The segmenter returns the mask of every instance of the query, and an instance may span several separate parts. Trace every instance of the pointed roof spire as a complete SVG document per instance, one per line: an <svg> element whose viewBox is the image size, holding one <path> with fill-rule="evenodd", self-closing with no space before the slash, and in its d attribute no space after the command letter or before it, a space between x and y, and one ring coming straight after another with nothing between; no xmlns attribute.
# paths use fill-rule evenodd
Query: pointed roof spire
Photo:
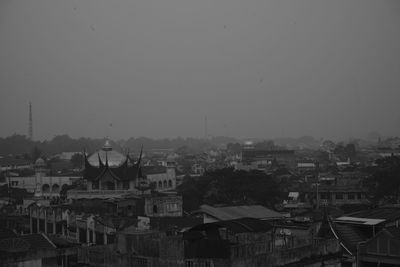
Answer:
<svg viewBox="0 0 400 267"><path fill-rule="evenodd" d="M100 154L98 151L97 155L98 153L98 158L100 168L101 167L105 166L104 165L101 159Z"/></svg>
<svg viewBox="0 0 400 267"><path fill-rule="evenodd" d="M109 139L107 137L106 140L102 148L103 151L111 151L112 149L112 147Z"/></svg>
<svg viewBox="0 0 400 267"><path fill-rule="evenodd" d="M142 157L143 150L143 146L142 144L140 153L139 158L137 164L138 165L140 165Z"/></svg>

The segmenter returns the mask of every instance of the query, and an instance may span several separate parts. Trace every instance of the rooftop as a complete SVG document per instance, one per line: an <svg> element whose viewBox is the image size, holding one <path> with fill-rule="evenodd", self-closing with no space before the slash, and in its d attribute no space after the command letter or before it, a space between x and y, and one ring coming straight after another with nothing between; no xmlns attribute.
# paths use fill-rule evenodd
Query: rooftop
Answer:
<svg viewBox="0 0 400 267"><path fill-rule="evenodd" d="M389 221L394 220L398 218L400 218L400 208L392 207L387 207L383 208L378 208L370 209L359 211L349 214L346 215L349 217L359 218L372 219L380 219Z"/></svg>
<svg viewBox="0 0 400 267"><path fill-rule="evenodd" d="M265 221L253 218L239 218L241 219L231 220L222 221L211 223L201 224L191 228L190 231L200 231L205 230L216 227L217 228L226 228L230 231L234 233L258 232L267 232L272 229L273 226L269 223Z"/></svg>
<svg viewBox="0 0 400 267"><path fill-rule="evenodd" d="M201 205L199 212L201 213L205 213L219 220L232 220L242 218L247 218L268 219L275 219L285 217L279 213L260 205L235 206L215 207L208 205Z"/></svg>
<svg viewBox="0 0 400 267"><path fill-rule="evenodd" d="M342 223L346 223L364 225L371 225L371 226L379 224L386 221L385 219L381 219L363 218L355 217L341 216L343 217L336 218L335 222Z"/></svg>

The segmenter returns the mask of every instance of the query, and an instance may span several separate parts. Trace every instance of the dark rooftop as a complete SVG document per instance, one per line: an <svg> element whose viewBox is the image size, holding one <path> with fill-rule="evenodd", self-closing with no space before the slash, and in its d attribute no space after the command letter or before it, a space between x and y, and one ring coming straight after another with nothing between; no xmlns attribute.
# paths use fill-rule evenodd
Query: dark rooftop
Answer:
<svg viewBox="0 0 400 267"><path fill-rule="evenodd" d="M10 229L6 228L0 228L0 240L10 238L16 237L18 235Z"/></svg>
<svg viewBox="0 0 400 267"><path fill-rule="evenodd" d="M389 228L384 228L394 237L392 238L399 239L400 241L400 228L398 227L387 227Z"/></svg>
<svg viewBox="0 0 400 267"><path fill-rule="evenodd" d="M189 231L196 231L209 229L214 227L219 228L226 228L230 231L234 233L257 232L267 232L272 229L272 225L266 221L261 220L253 218L241 218L239 219L222 221L211 223L201 224L194 227Z"/></svg>
<svg viewBox="0 0 400 267"><path fill-rule="evenodd" d="M31 246L31 248L35 249L36 250L45 250L54 249L55 247L47 237L46 238L44 234L30 234L26 235L22 235L18 237L28 242Z"/></svg>
<svg viewBox="0 0 400 267"><path fill-rule="evenodd" d="M152 166L142 166L142 171L144 175L148 175L164 173L166 172L167 168L163 166L154 165Z"/></svg>
<svg viewBox="0 0 400 267"><path fill-rule="evenodd" d="M369 238L361 231L356 227L352 225L335 223L331 223L333 230L334 228L335 235L337 235L339 239L342 243L346 250L354 255L356 255L355 254L357 250L357 244L360 242L365 241Z"/></svg>
<svg viewBox="0 0 400 267"><path fill-rule="evenodd" d="M389 221L394 220L398 218L400 218L400 208L394 208L396 207L388 208L384 207L386 208L377 208L364 210L355 212L348 214L346 214L346 216L353 217L365 218L374 219L383 219Z"/></svg>

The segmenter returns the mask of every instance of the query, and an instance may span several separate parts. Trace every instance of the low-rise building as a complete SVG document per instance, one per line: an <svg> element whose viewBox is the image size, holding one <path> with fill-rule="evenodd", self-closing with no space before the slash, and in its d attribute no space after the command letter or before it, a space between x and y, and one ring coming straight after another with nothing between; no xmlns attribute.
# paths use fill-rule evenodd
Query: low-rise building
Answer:
<svg viewBox="0 0 400 267"><path fill-rule="evenodd" d="M154 185L154 189L159 192L166 191L175 190L176 188L176 177L175 168L171 168L163 166L143 166L142 169L143 175L145 176L149 183Z"/></svg>

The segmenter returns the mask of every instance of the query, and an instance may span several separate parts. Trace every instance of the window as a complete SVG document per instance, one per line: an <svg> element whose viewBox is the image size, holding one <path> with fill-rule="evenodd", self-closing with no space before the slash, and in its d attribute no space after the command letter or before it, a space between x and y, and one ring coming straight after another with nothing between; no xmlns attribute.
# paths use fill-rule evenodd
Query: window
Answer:
<svg viewBox="0 0 400 267"><path fill-rule="evenodd" d="M170 179L168 182L168 187L170 187L171 189L172 185L172 181Z"/></svg>
<svg viewBox="0 0 400 267"><path fill-rule="evenodd" d="M158 209L157 205L153 205L153 213L157 213L158 211Z"/></svg>
<svg viewBox="0 0 400 267"><path fill-rule="evenodd" d="M335 199L342 200L343 198L343 193L336 193L335 197L337 198Z"/></svg>
<svg viewBox="0 0 400 267"><path fill-rule="evenodd" d="M321 199L328 199L328 194L326 193L321 193L320 196Z"/></svg>
<svg viewBox="0 0 400 267"><path fill-rule="evenodd" d="M161 189L162 187L162 182L160 180L158 183L158 188Z"/></svg>
<svg viewBox="0 0 400 267"><path fill-rule="evenodd" d="M132 259L132 266L145 267L149 266L148 265L147 259L146 258L134 257Z"/></svg>
<svg viewBox="0 0 400 267"><path fill-rule="evenodd" d="M173 212L178 211L178 204L176 203L170 203L172 204L168 204L167 207L168 211Z"/></svg>
<svg viewBox="0 0 400 267"><path fill-rule="evenodd" d="M350 200L354 200L355 199L355 195L353 193L349 193L348 196L349 201Z"/></svg>

